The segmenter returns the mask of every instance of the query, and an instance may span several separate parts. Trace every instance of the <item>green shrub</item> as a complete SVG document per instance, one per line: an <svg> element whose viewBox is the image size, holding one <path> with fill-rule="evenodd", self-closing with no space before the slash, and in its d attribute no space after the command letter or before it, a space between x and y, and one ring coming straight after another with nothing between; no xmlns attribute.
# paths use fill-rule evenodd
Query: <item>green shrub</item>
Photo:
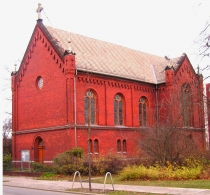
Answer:
<svg viewBox="0 0 210 195"><path fill-rule="evenodd" d="M3 170L8 170L12 168L12 159L11 154L7 154L3 156Z"/></svg>
<svg viewBox="0 0 210 195"><path fill-rule="evenodd" d="M56 173L65 174L71 174L75 172L76 171L80 171L81 173L84 168L83 165L83 158L82 160L83 154L83 150L80 148L74 148L74 149L66 151L66 152L59 154L53 159L54 165L54 170Z"/></svg>
<svg viewBox="0 0 210 195"><path fill-rule="evenodd" d="M82 157L84 153L83 149L81 148L73 148L73 149L66 152L67 153L71 154L69 155L73 155L73 156L78 158L82 158Z"/></svg>
<svg viewBox="0 0 210 195"><path fill-rule="evenodd" d="M82 174L84 175L88 175L89 171L89 161L90 159L91 167L91 174L94 175L99 175L107 173L105 172L110 172L113 174L117 173L120 170L122 170L123 166L128 163L122 157L118 156L115 154L109 154L105 156L94 157L90 156L92 157L89 159L89 155L83 155L83 150L80 148L74 148L74 149L66 151L66 152L59 154L53 159L55 172L61 174L72 174L78 171Z"/></svg>
<svg viewBox="0 0 210 195"><path fill-rule="evenodd" d="M51 179L55 177L57 175L55 173L51 172L45 172L47 173L43 173L40 177L42 179Z"/></svg>
<svg viewBox="0 0 210 195"><path fill-rule="evenodd" d="M34 172L52 172L53 170L53 166L47 165L37 162L32 162L31 165L31 171Z"/></svg>

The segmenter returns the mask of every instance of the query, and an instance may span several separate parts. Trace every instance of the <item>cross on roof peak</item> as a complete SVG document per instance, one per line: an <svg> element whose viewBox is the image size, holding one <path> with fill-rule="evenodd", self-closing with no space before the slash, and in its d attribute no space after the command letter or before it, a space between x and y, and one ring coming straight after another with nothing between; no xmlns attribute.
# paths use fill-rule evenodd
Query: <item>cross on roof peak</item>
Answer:
<svg viewBox="0 0 210 195"><path fill-rule="evenodd" d="M37 7L36 11L38 14L38 19L41 19L41 12L43 9L43 8L39 2L38 5L38 9Z"/></svg>

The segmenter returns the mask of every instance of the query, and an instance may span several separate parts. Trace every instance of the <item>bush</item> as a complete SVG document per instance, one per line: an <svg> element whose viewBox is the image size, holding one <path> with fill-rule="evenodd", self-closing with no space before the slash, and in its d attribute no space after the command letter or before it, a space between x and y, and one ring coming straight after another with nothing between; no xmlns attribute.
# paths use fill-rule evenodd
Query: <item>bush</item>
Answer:
<svg viewBox="0 0 210 195"><path fill-rule="evenodd" d="M3 170L8 170L12 168L12 159L11 154L7 154L3 156Z"/></svg>
<svg viewBox="0 0 210 195"><path fill-rule="evenodd" d="M42 179L51 179L55 178L56 174L52 172L47 172L43 174L39 177Z"/></svg>
<svg viewBox="0 0 210 195"><path fill-rule="evenodd" d="M111 153L105 156L103 156L95 157L91 158L91 174L94 175L101 175L106 173L109 172L113 174L115 174L122 170L124 166L128 164L128 161L127 161L122 157L115 154L111 154ZM88 157L89 159L88 155L83 158L84 161L83 165L84 167L83 174L88 174L88 168L89 164Z"/></svg>
<svg viewBox="0 0 210 195"><path fill-rule="evenodd" d="M54 164L54 169L56 173L63 174L72 174L78 171L82 174L84 175L88 175L89 171L89 155L83 155L83 150L80 148L74 148L56 156L53 160ZM124 165L128 163L125 159L115 154L109 154L106 156L92 157L92 155L90 159L91 167L91 174L94 175L99 175L107 173L105 172L110 172L113 174L117 173L120 169L121 171L124 166Z"/></svg>
<svg viewBox="0 0 210 195"><path fill-rule="evenodd" d="M53 166L47 165L37 162L32 162L31 165L31 171L34 172L52 172L53 170Z"/></svg>
<svg viewBox="0 0 210 195"><path fill-rule="evenodd" d="M53 159L54 165L54 169L56 173L65 174L71 174L77 171L83 172L81 171L84 169L83 164L83 159L82 161L83 154L83 150L80 148L73 148L75 149L69 150L67 151L58 155Z"/></svg>
<svg viewBox="0 0 210 195"><path fill-rule="evenodd" d="M120 173L120 179L123 180L149 180L147 179L155 180L160 179L164 176L160 176L162 175L162 171L154 167L150 167L148 168L142 165L138 166L134 165L135 166L129 166L123 169Z"/></svg>
<svg viewBox="0 0 210 195"><path fill-rule="evenodd" d="M84 153L83 149L81 148L73 148L73 149L66 152L66 153L70 155L78 158L82 158L82 157Z"/></svg>
<svg viewBox="0 0 210 195"><path fill-rule="evenodd" d="M171 163L167 162L167 166L163 167L158 164L156 164L153 166L146 167L142 165L136 166L137 165L132 166L128 166L123 169L120 173L120 179L123 180L161 180L166 179L170 180L174 179L178 180L195 179L201 178L203 167L196 159L191 158L185 160L185 165L179 166L175 164L172 165Z"/></svg>

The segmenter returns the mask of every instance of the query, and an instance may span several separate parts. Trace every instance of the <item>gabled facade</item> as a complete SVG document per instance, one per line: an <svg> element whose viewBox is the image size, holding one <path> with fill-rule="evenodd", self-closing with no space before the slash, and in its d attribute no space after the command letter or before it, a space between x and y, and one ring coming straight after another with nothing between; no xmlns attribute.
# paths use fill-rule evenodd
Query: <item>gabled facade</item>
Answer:
<svg viewBox="0 0 210 195"><path fill-rule="evenodd" d="M170 96L175 100L170 111L173 115L173 120L177 120L177 127L187 129L196 140L199 149L205 149L205 139L203 101L202 95L203 91L202 75L196 74L186 54L174 59L163 58L79 35L56 29L43 25L42 20L39 19L32 35L18 71L12 73L12 121L13 161L17 167L21 158L20 150L29 150L31 161L49 163L58 154L75 147L82 147L87 153L88 139L88 128L90 124L90 132L91 154L96 155L111 153L118 153L129 157L141 152L138 143L142 138L142 131L146 132L148 128L152 127L165 120L169 114L168 104Z"/></svg>

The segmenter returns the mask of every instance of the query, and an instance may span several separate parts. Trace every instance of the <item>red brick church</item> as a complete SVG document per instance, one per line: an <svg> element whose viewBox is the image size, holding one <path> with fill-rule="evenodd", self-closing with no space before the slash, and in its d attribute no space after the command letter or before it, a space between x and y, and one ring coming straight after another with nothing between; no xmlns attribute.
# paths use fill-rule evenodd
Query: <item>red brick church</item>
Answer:
<svg viewBox="0 0 210 195"><path fill-rule="evenodd" d="M127 156L132 156L140 151L138 142L143 139L142 132L147 132L148 128L153 127L161 122L166 122L169 115L173 114L172 120L177 121L177 126L181 129L187 129L190 135L197 140L198 148L205 149L204 112L202 98L203 86L202 75L195 72L186 54L172 59L156 56L113 44L46 26L42 23L42 19L38 19L20 66L19 70L12 72L12 140L13 144L12 153L13 162L20 162L21 156L20 150L29 150L30 160L43 163L52 162L53 158L58 154L76 147L82 147L87 154L88 146L88 137L91 145L90 152L94 155L106 154L110 152ZM168 103L171 98L175 99L171 108Z"/></svg>

